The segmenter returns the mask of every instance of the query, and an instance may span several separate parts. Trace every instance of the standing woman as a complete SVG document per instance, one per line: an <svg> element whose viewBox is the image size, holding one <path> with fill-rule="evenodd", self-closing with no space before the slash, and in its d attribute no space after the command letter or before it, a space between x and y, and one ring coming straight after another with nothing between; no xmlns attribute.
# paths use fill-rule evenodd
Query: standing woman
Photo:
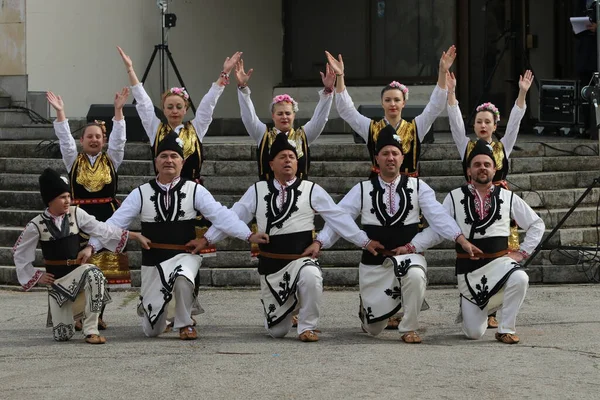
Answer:
<svg viewBox="0 0 600 400"><path fill-rule="evenodd" d="M184 164L181 177L193 180L199 180L203 160L202 141L212 120L213 111L219 98L223 92L224 88L229 82L229 74L241 56L242 52L236 52L231 58L227 57L223 65L223 69L217 81L213 83L210 89L200 102L194 119L184 123L183 121L189 106L189 96L185 88L174 87L162 94L161 102L162 110L168 122L163 124L155 114L152 101L139 81L133 68L132 59L118 46L118 50L125 65L134 97L137 102L136 107L142 123L150 141L154 157L159 144L169 133L174 132L184 141Z"/></svg>
<svg viewBox="0 0 600 400"><path fill-rule="evenodd" d="M116 198L118 179L117 171L123 160L126 140L125 127L125 121L123 115L123 107L129 95L129 88L123 88L121 92L116 94L114 101L115 115L113 119L113 129L109 136L107 150L103 151L106 140L106 131L103 121L95 121L84 126L80 140L82 151L78 152L76 143L71 133L64 109L64 103L61 97L47 91L47 100L56 112L57 117L54 123L54 129L59 141L63 161L70 178L71 204L76 205L103 222L110 218L119 205ZM131 282L127 256L123 254L116 254L106 250L96 249L96 251L89 262L98 266L103 272L110 286L129 286ZM98 324L99 329L106 329L106 324L103 320L103 307ZM81 327L81 321L76 321L76 329ZM84 236L85 241L90 238Z"/></svg>
<svg viewBox="0 0 600 400"><path fill-rule="evenodd" d="M401 118L402 111L408 99L408 88L400 83L393 81L381 90L381 102L384 112L384 119L377 121L371 119L360 114L354 106L351 98L346 89L344 78L344 64L341 53L336 60L330 53L326 52L329 64L336 74L336 105L339 115L351 126L353 130L363 138L367 144L372 164L372 175L377 176L378 168L375 159L375 145L380 131L388 124L395 128L401 141L405 157L399 173L418 176L418 165L422 141L435 120L444 109L447 94L446 87L446 74L454 61L456 54L456 46L451 46L440 58L437 84L432 93L429 102L422 113L409 123Z"/></svg>
<svg viewBox="0 0 600 400"><path fill-rule="evenodd" d="M287 94L275 96L270 105L270 109L274 126L269 127L258 118L252 101L250 97L251 92L248 83L253 71L251 68L246 74L242 59L236 65L236 77L238 85L238 98L240 106L242 120L249 135L257 142L258 174L260 180L267 180L273 177L269 163L270 159L269 152L272 144L279 133L284 133L290 141L294 142L298 153L298 176L303 179L307 179L310 165L309 145L313 143L322 132L328 120L328 116L333 102L333 89L336 75L328 64L325 75L320 71L324 89L319 92L319 100L312 117L304 126L294 129L295 116L298 109L298 104L292 97Z"/></svg>
<svg viewBox="0 0 600 400"><path fill-rule="evenodd" d="M500 118L500 114L498 108L490 102L483 103L476 108L476 114L474 124L474 129L477 139L482 139L490 144L496 163L496 173L493 179L494 185L509 189L506 179L509 169L508 159L514 147L522 118L526 111L526 95L534 79L532 71L526 70L524 75L519 77L519 93L511 112L507 124L505 134L496 142L492 137L496 132ZM467 137L464 123L455 93L456 87L456 79L453 73L448 72L447 78L448 94L448 104L447 108L452 136L460 155L463 165L463 172L466 180L470 182L471 178L467 173L467 160L477 141L471 140ZM519 237L517 224L512 221L509 239L509 251L519 251ZM488 328L495 328L499 325L495 313L488 316Z"/></svg>

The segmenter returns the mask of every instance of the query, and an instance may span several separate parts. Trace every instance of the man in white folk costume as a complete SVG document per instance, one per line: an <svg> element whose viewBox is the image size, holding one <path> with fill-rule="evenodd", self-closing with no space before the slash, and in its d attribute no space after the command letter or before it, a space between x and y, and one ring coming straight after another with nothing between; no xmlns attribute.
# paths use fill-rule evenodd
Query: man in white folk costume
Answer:
<svg viewBox="0 0 600 400"><path fill-rule="evenodd" d="M232 208L243 221L248 222L256 218L258 230L269 234L269 242L260 245L258 272L260 276L261 294L265 318L265 327L270 336L277 338L284 337L292 328L292 315L298 311L297 334L302 342L314 342L319 340L317 328L323 290L321 269L312 250L315 214L317 213L330 224L332 229L347 240L375 254L381 246L379 242L370 240L365 232L360 230L351 217L338 207L322 187L298 176L298 159L296 143L280 132L274 140L270 149L270 166L274 176L270 179L253 184ZM226 235L213 225L205 235L205 240L211 244L223 239Z"/></svg>
<svg viewBox="0 0 600 400"><path fill-rule="evenodd" d="M436 200L434 191L424 182L418 178L399 173L404 159L401 140L392 126L387 124L379 133L375 147L374 156L379 171L377 175L354 186L338 205L354 219L359 217L363 228L370 238L377 240L387 249L376 255L364 251L359 266L359 280L361 303L359 314L364 331L376 336L385 329L389 318L403 308L404 315L398 327L402 340L407 343L422 343L418 332L418 319L425 297L427 262L421 254L397 255L402 251L401 246L409 242L419 232L420 211L435 231L445 238L454 240L468 252L472 254L474 249L461 232L460 228ZM316 238L315 251L332 246L339 238L328 222Z"/></svg>
<svg viewBox="0 0 600 400"><path fill-rule="evenodd" d="M215 200L205 188L197 183L180 177L184 161L182 140L174 134L168 134L158 146L155 161L155 167L158 173L156 178L132 191L107 223L125 228L129 226L136 217L140 217L143 237L146 241L147 248L142 248L141 285L140 302L138 306L138 314L142 319L143 332L148 336L157 336L165 331L167 324L167 305L172 300L176 301L174 320L174 328L179 330L180 340L193 340L197 338L197 334L192 316L202 312L198 299L198 274L202 259L198 253L204 240L196 239L195 221L198 211L215 226L232 236L255 243L265 243L268 239L267 235L250 231L246 224L239 220L236 214Z"/></svg>
<svg viewBox="0 0 600 400"><path fill-rule="evenodd" d="M82 250L80 233L96 237L97 249L106 248L117 253L123 250L128 238L142 241L140 233L130 232L98 221L81 208L71 205L70 187L66 178L62 177L55 171L48 168L39 177L40 192L47 209L29 222L12 249L18 280L26 291L38 284L48 285L48 326L53 326L53 336L56 341L66 341L72 338L75 330L74 319L84 318L82 328L86 343L95 344L104 344L106 339L99 335L98 326L99 315L104 305L111 300L106 288L107 282L101 270L95 265L86 263L94 250L89 244ZM45 272L34 267L36 246L40 243L44 260Z"/></svg>
<svg viewBox="0 0 600 400"><path fill-rule="evenodd" d="M499 341L508 344L514 344L520 341L516 333L516 318L525 298L528 286L528 276L519 263L528 257L541 241L545 227L543 220L516 194L492 183L496 168L492 147L486 141L479 139L475 145L467 160L467 173L470 179L470 183L453 190L444 199L443 206L455 220L464 234L482 252L473 257L457 246L456 271L460 296L460 312L456 322L462 322L463 333L470 339L480 339L486 331L488 314L497 310L498 330L494 337ZM432 229L428 228L416 236L402 251L422 251L440 242L442 238ZM518 251L510 251L508 243L512 218L526 232L526 236Z"/></svg>

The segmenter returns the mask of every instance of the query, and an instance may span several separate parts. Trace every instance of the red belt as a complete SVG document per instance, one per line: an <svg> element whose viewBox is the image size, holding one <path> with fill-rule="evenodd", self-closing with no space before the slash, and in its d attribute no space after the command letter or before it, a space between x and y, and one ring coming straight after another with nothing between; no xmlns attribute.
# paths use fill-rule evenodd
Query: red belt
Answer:
<svg viewBox="0 0 600 400"><path fill-rule="evenodd" d="M112 202L114 198L112 197L108 197L104 198L95 198L77 199L73 199L71 200L71 204L75 205L86 204L104 204Z"/></svg>

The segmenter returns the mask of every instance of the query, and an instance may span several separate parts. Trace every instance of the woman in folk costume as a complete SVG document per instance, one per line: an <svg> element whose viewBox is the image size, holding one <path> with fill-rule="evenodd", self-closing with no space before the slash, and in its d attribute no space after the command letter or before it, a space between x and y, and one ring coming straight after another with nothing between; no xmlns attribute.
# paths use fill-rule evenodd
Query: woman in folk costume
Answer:
<svg viewBox="0 0 600 400"><path fill-rule="evenodd" d="M322 132L327 122L333 99L333 88L335 80L335 75L331 67L327 65L325 74L320 72L324 88L319 93L319 100L312 117L305 125L295 129L294 124L295 117L298 110L298 104L292 97L287 94L275 96L270 105L270 109L274 127L269 127L258 118L250 96L251 92L248 86L248 82L254 69L245 72L243 62L240 58L236 65L236 75L238 86L238 98L240 106L242 120L246 129L251 137L257 142L258 148L257 152L259 176L260 180L267 180L272 178L272 172L269 166L269 152L272 144L279 133L285 133L289 140L295 141L298 152L298 176L303 179L307 179L310 165L309 145L313 143Z"/></svg>
<svg viewBox="0 0 600 400"><path fill-rule="evenodd" d="M418 177L418 165L421 148L421 143L435 120L443 110L446 100L446 74L454 61L456 54L456 46L450 46L447 52L443 52L439 64L439 70L437 84L432 93L429 102L422 113L410 122L403 120L401 115L408 98L409 91L407 87L395 81L384 87L381 92L381 103L384 113L384 118L380 120L373 120L360 114L355 107L345 85L344 78L344 64L341 53L336 60L330 53L326 52L329 64L336 74L336 96L335 100L338 113L367 144L372 164L372 176L377 176L378 168L375 161L375 147L379 132L388 124L395 128L401 140L405 157L400 173Z"/></svg>
<svg viewBox="0 0 600 400"><path fill-rule="evenodd" d="M99 221L106 221L114 212L118 208L119 204L116 198L118 179L117 170L123 161L126 139L123 107L129 95L129 88L123 88L121 92L116 94L114 99L115 115L113 119L113 128L108 140L108 148L104 152L104 145L106 141L106 132L103 120L90 123L83 127L80 140L82 151L78 152L76 143L71 133L69 123L64 110L64 103L61 97L51 92L47 92L47 100L56 112L57 117L54 123L55 132L59 140L62 157L66 169L70 177L70 186L71 204L78 206L94 217ZM128 261L126 254L118 254L108 251L98 251L90 261L101 269L107 279L109 286L129 286L131 282ZM106 324L103 320L104 307L98 320L99 329L106 329ZM77 320L76 329L81 331L81 320ZM84 245L89 238L82 234Z"/></svg>
<svg viewBox="0 0 600 400"><path fill-rule="evenodd" d="M138 79L133 67L132 59L119 47L117 47L125 65L134 97L136 101L136 108L151 144L154 158L157 149L162 140L171 132L175 132L184 142L184 164L181 177L192 180L199 180L203 160L202 141L212 120L213 111L225 87L229 82L229 74L241 56L241 52L234 53L232 57L227 57L217 81L213 83L208 93L204 96L199 105L193 120L184 123L183 121L189 106L189 95L184 88L174 87L162 94L161 103L162 110L168 123L163 123L155 114L152 101Z"/></svg>
<svg viewBox="0 0 600 400"><path fill-rule="evenodd" d="M519 93L511 112L507 124L505 134L497 141L493 140L492 135L496 135L500 114L498 108L490 102L483 103L476 108L475 122L473 126L477 139L471 140L466 134L465 126L455 93L456 85L456 79L453 73L448 72L447 76L448 96L448 104L447 108L452 136L460 155L463 165L463 173L468 182L471 178L467 173L468 166L467 161L478 139L482 139L489 143L492 148L496 164L496 173L493 179L493 183L508 190L508 185L506 179L509 169L508 159L514 147L522 118L526 111L526 96L534 78L532 71L526 70L524 75L519 77ZM519 248L519 239L518 228L514 221L511 227L511 234L509 238L509 249L516 252ZM488 318L488 327L495 328L499 325L494 314Z"/></svg>

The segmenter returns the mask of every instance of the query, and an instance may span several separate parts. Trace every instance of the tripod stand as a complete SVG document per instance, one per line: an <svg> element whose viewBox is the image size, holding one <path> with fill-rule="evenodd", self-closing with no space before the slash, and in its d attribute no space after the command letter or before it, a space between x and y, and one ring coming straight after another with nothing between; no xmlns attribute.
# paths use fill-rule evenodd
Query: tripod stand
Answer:
<svg viewBox="0 0 600 400"><path fill-rule="evenodd" d="M531 256L527 259L523 265L523 267L527 267L535 257L550 240L562 226L567 219L584 199L600 182L600 177L594 179L577 201L573 205L563 217L556 225L550 233L535 249Z"/></svg>
<svg viewBox="0 0 600 400"><path fill-rule="evenodd" d="M141 80L141 83L145 83L155 58L158 53L160 61L159 66L159 74L161 93L165 93L167 89L167 61L170 63L175 73L181 87L185 87L182 77L170 51L167 42L167 30L176 25L176 18L175 14L167 14L167 2L163 0L158 0L157 5L161 11L161 17L160 21L161 29L161 43L154 46L153 52L148 62ZM195 114L196 110L190 95L188 99L190 106Z"/></svg>

